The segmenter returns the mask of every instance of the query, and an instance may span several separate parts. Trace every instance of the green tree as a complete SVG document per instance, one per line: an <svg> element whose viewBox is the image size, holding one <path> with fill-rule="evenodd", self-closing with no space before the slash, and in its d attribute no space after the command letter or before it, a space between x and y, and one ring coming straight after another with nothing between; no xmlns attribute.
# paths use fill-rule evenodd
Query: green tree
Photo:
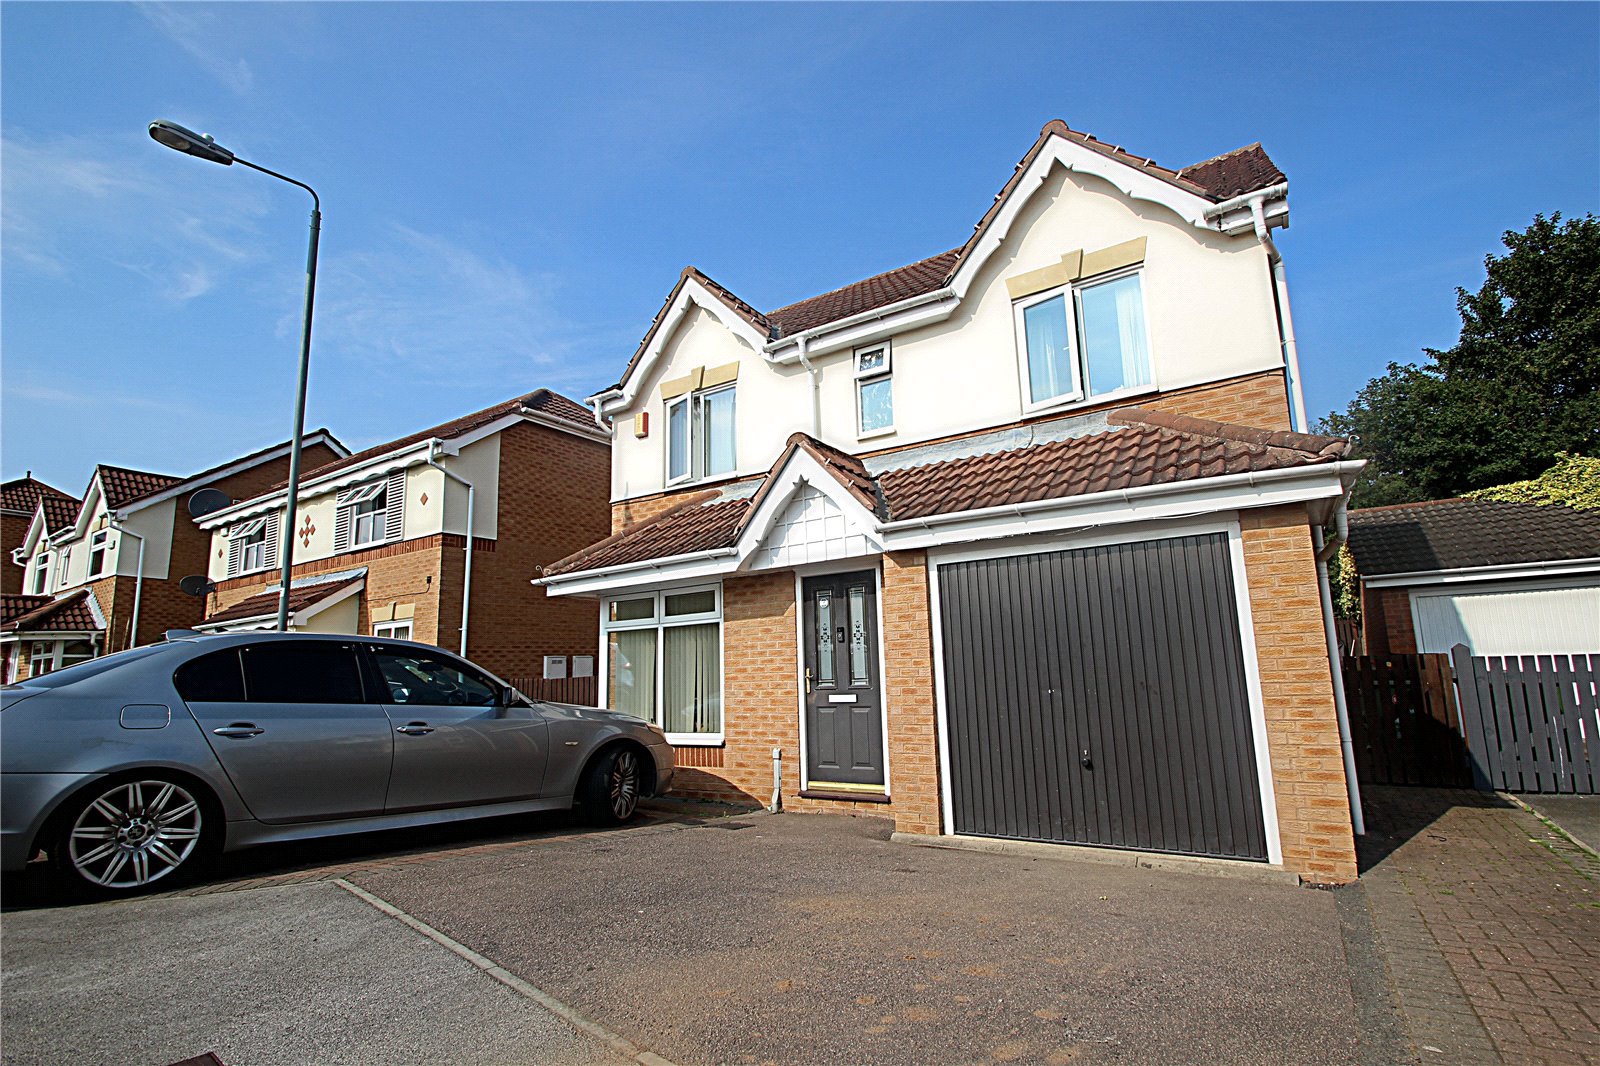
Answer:
<svg viewBox="0 0 1600 1066"><path fill-rule="evenodd" d="M1321 431L1355 438L1355 454L1370 461L1352 497L1356 507L1447 497L1538 475L1562 452L1600 453L1600 222L1592 214L1563 223L1558 212L1547 219L1537 214L1527 230L1504 233L1505 254L1485 257L1486 282L1475 294L1458 288L1457 306L1462 322L1458 343L1448 350L1427 349L1421 365L1391 363L1383 376L1370 380L1344 412L1332 412L1321 422Z"/></svg>

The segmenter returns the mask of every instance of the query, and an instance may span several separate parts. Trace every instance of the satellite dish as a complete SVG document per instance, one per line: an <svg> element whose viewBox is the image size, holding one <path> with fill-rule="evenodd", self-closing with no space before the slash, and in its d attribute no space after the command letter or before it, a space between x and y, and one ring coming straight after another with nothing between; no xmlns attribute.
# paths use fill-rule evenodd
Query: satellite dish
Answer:
<svg viewBox="0 0 1600 1066"><path fill-rule="evenodd" d="M199 519L232 504L232 500L226 493L214 488L202 488L191 495L188 501L188 509L192 518Z"/></svg>
<svg viewBox="0 0 1600 1066"><path fill-rule="evenodd" d="M183 593L197 597L204 596L215 590L216 585L204 575L191 575L180 579L179 586Z"/></svg>

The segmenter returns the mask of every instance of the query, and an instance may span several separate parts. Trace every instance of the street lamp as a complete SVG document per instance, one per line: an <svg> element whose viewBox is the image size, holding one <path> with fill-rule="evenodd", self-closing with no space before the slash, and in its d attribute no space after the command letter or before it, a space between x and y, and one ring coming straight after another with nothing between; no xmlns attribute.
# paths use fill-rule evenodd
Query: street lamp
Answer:
<svg viewBox="0 0 1600 1066"><path fill-rule="evenodd" d="M239 164L304 189L313 198L304 303L303 326L296 403L291 444L286 520L282 525L281 584L276 628L281 632L287 631L291 585L303 433L321 216L320 199L309 185L241 158L219 145L208 135L197 133L168 121L154 121L148 127L151 138L165 146L195 157L224 165Z"/></svg>

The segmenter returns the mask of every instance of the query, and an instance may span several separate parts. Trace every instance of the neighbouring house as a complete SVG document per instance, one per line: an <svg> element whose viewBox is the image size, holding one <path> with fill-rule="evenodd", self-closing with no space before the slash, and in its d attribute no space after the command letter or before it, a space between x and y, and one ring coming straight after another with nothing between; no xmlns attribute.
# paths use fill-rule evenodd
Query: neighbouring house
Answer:
<svg viewBox="0 0 1600 1066"><path fill-rule="evenodd" d="M593 607L552 599L528 584L527 573L605 535L609 521L610 437L585 406L549 390L542 389L303 472L292 527L296 536L289 627L297 631L371 634L416 640L457 650L508 679L539 678L565 673L593 676L596 637ZM202 632L274 628L281 591L278 546L287 505L285 484L204 517L200 524L210 537L209 576L213 584Z"/></svg>
<svg viewBox="0 0 1600 1066"><path fill-rule="evenodd" d="M100 655L155 641L167 630L195 626L204 616L204 601L179 589L184 576L205 575L211 536L197 527L187 507L192 495L209 488L236 499L258 493L286 475L290 447L284 442L193 475L168 475L98 464L81 500L53 491L39 496L21 543L10 555L23 572L22 598L7 597L0 629L0 647L7 681L21 679ZM325 463L349 453L327 430L317 430L304 437L303 461Z"/></svg>
<svg viewBox="0 0 1600 1066"><path fill-rule="evenodd" d="M1258 144L1175 170L1049 122L961 247L765 313L694 268L685 268L616 385L590 399L615 428L611 536L551 565L535 579L554 596L598 598L606 704L660 724L678 749L678 790L748 803L773 799L776 748L785 808L888 814L902 834L958 834L1177 853L1275 864L1319 883L1355 877L1351 801L1330 650L1331 609L1316 561L1322 534L1360 471L1344 441L1293 431L1304 422L1283 264L1271 236L1288 222L1287 180Z"/></svg>
<svg viewBox="0 0 1600 1066"><path fill-rule="evenodd" d="M69 507L74 516L80 502L68 494L32 477L30 470L26 476L0 484L0 560L9 560L22 545L41 500L51 500L52 514L46 517L58 519L51 527L56 528L65 522L61 517ZM40 582L43 572L25 571L22 567L0 563L0 594L17 594L32 590ZM25 580L29 587L24 589Z"/></svg>
<svg viewBox="0 0 1600 1066"><path fill-rule="evenodd" d="M1600 654L1600 511L1482 499L1448 499L1357 510L1349 512L1349 543L1359 577L1363 640L1367 655L1446 653L1463 643L1476 655Z"/></svg>

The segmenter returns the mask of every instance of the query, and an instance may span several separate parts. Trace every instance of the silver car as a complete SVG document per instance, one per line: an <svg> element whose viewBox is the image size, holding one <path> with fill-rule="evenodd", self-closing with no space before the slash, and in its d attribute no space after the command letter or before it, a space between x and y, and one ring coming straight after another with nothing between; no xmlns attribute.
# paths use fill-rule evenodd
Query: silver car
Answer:
<svg viewBox="0 0 1600 1066"><path fill-rule="evenodd" d="M667 791L675 769L674 753L660 729L628 716L593 708L533 701L473 664L436 647L405 641L335 635L245 634L183 635L5 687L0 696L0 870L17 871L41 850L75 886L102 895L128 894L188 872L210 853L258 844L576 806L598 824L619 824L634 816L639 797Z"/></svg>

